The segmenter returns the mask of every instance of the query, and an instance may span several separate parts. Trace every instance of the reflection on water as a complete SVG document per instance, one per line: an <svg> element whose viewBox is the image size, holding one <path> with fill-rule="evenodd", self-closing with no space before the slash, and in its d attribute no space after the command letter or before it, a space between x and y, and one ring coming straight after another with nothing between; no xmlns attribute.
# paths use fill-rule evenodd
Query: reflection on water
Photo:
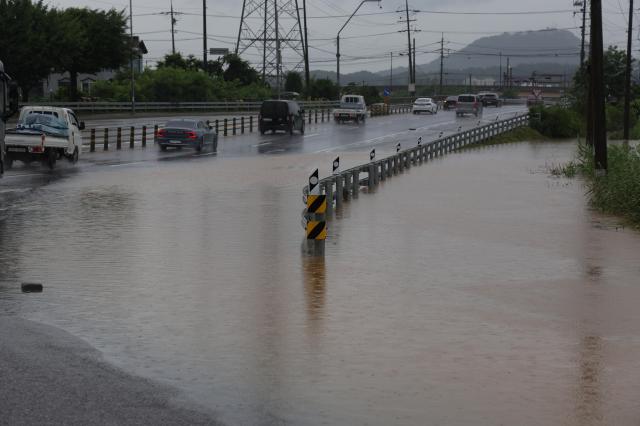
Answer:
<svg viewBox="0 0 640 426"><path fill-rule="evenodd" d="M300 256L301 183L318 164L330 165L335 155L271 156L258 159L183 158L144 166L94 170L53 184L23 201L0 225L0 303L4 311L62 327L100 349L108 360L137 374L171 384L230 424L599 424L634 424L640 368L638 267L635 255L640 247L640 238L632 232L592 227L593 215L585 205L583 188L576 181L554 186L545 174L529 172L572 157L572 146L560 144L519 144L459 153L413 168L346 205L330 223L325 258ZM22 295L17 290L21 281L44 282L46 291L39 295ZM340 154L346 165L359 161L366 153Z"/></svg>

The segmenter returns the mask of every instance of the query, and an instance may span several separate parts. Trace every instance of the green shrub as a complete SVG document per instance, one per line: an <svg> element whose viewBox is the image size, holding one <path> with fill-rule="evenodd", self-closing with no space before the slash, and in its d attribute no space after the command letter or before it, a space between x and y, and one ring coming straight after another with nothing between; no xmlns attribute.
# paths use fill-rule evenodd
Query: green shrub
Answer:
<svg viewBox="0 0 640 426"><path fill-rule="evenodd" d="M582 132L583 126L579 115L574 110L557 106L545 107L540 105L531 107L530 111L532 118L530 121L530 126L545 136L553 138L565 138L574 137Z"/></svg>

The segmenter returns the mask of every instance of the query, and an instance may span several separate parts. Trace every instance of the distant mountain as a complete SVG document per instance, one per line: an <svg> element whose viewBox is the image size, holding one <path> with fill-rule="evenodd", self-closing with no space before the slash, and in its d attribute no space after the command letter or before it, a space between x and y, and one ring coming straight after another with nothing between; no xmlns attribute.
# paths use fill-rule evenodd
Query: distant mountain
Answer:
<svg viewBox="0 0 640 426"><path fill-rule="evenodd" d="M445 80L449 83L463 81L470 73L476 78L500 78L500 55L502 51L502 71L506 72L507 60L513 69L514 78L518 76L525 77L534 72L539 73L566 74L569 80L579 63L580 39L571 32L566 30L551 29L547 30L507 33L480 38L466 46L457 46L452 43L445 44L445 49L449 49L444 61ZM389 69L378 72L361 71L341 75L341 83L345 85L350 83L376 85L385 85L389 78ZM416 66L418 84L439 80L440 58L425 64ZM408 80L408 67L393 68L394 85L403 84ZM327 78L336 81L336 73L329 71L312 71L313 78Z"/></svg>

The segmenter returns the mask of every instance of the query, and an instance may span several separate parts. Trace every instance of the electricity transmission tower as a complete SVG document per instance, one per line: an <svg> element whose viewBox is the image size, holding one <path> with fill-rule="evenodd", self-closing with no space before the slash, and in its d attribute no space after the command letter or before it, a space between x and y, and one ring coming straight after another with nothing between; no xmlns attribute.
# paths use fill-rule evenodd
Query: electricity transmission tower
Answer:
<svg viewBox="0 0 640 426"><path fill-rule="evenodd" d="M305 59L307 51L304 41L298 4L298 0L244 0L241 19L235 53L244 56L245 59L254 64L262 76L263 80L272 84L279 91L283 74L289 71L304 71Z"/></svg>

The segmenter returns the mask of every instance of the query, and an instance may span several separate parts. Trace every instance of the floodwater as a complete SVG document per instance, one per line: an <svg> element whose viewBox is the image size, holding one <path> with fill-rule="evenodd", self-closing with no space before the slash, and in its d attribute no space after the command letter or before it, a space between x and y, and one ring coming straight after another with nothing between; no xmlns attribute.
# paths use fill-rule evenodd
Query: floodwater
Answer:
<svg viewBox="0 0 640 426"><path fill-rule="evenodd" d="M62 179L23 198L0 221L0 305L3 311L63 328L101 350L107 360L135 374L170 384L227 424L470 425L637 425L640 421L640 235L588 209L581 181L548 177L547 167L571 159L574 147L572 143L523 143L470 150L446 156L381 183L375 194L361 193L359 199L348 203L330 224L325 259L302 257L301 190L312 168L330 168L332 155L289 155L258 158L197 158L99 170ZM44 282L45 293L24 295L16 290L22 281ZM354 164L368 156L368 152L342 155L343 162Z"/></svg>

